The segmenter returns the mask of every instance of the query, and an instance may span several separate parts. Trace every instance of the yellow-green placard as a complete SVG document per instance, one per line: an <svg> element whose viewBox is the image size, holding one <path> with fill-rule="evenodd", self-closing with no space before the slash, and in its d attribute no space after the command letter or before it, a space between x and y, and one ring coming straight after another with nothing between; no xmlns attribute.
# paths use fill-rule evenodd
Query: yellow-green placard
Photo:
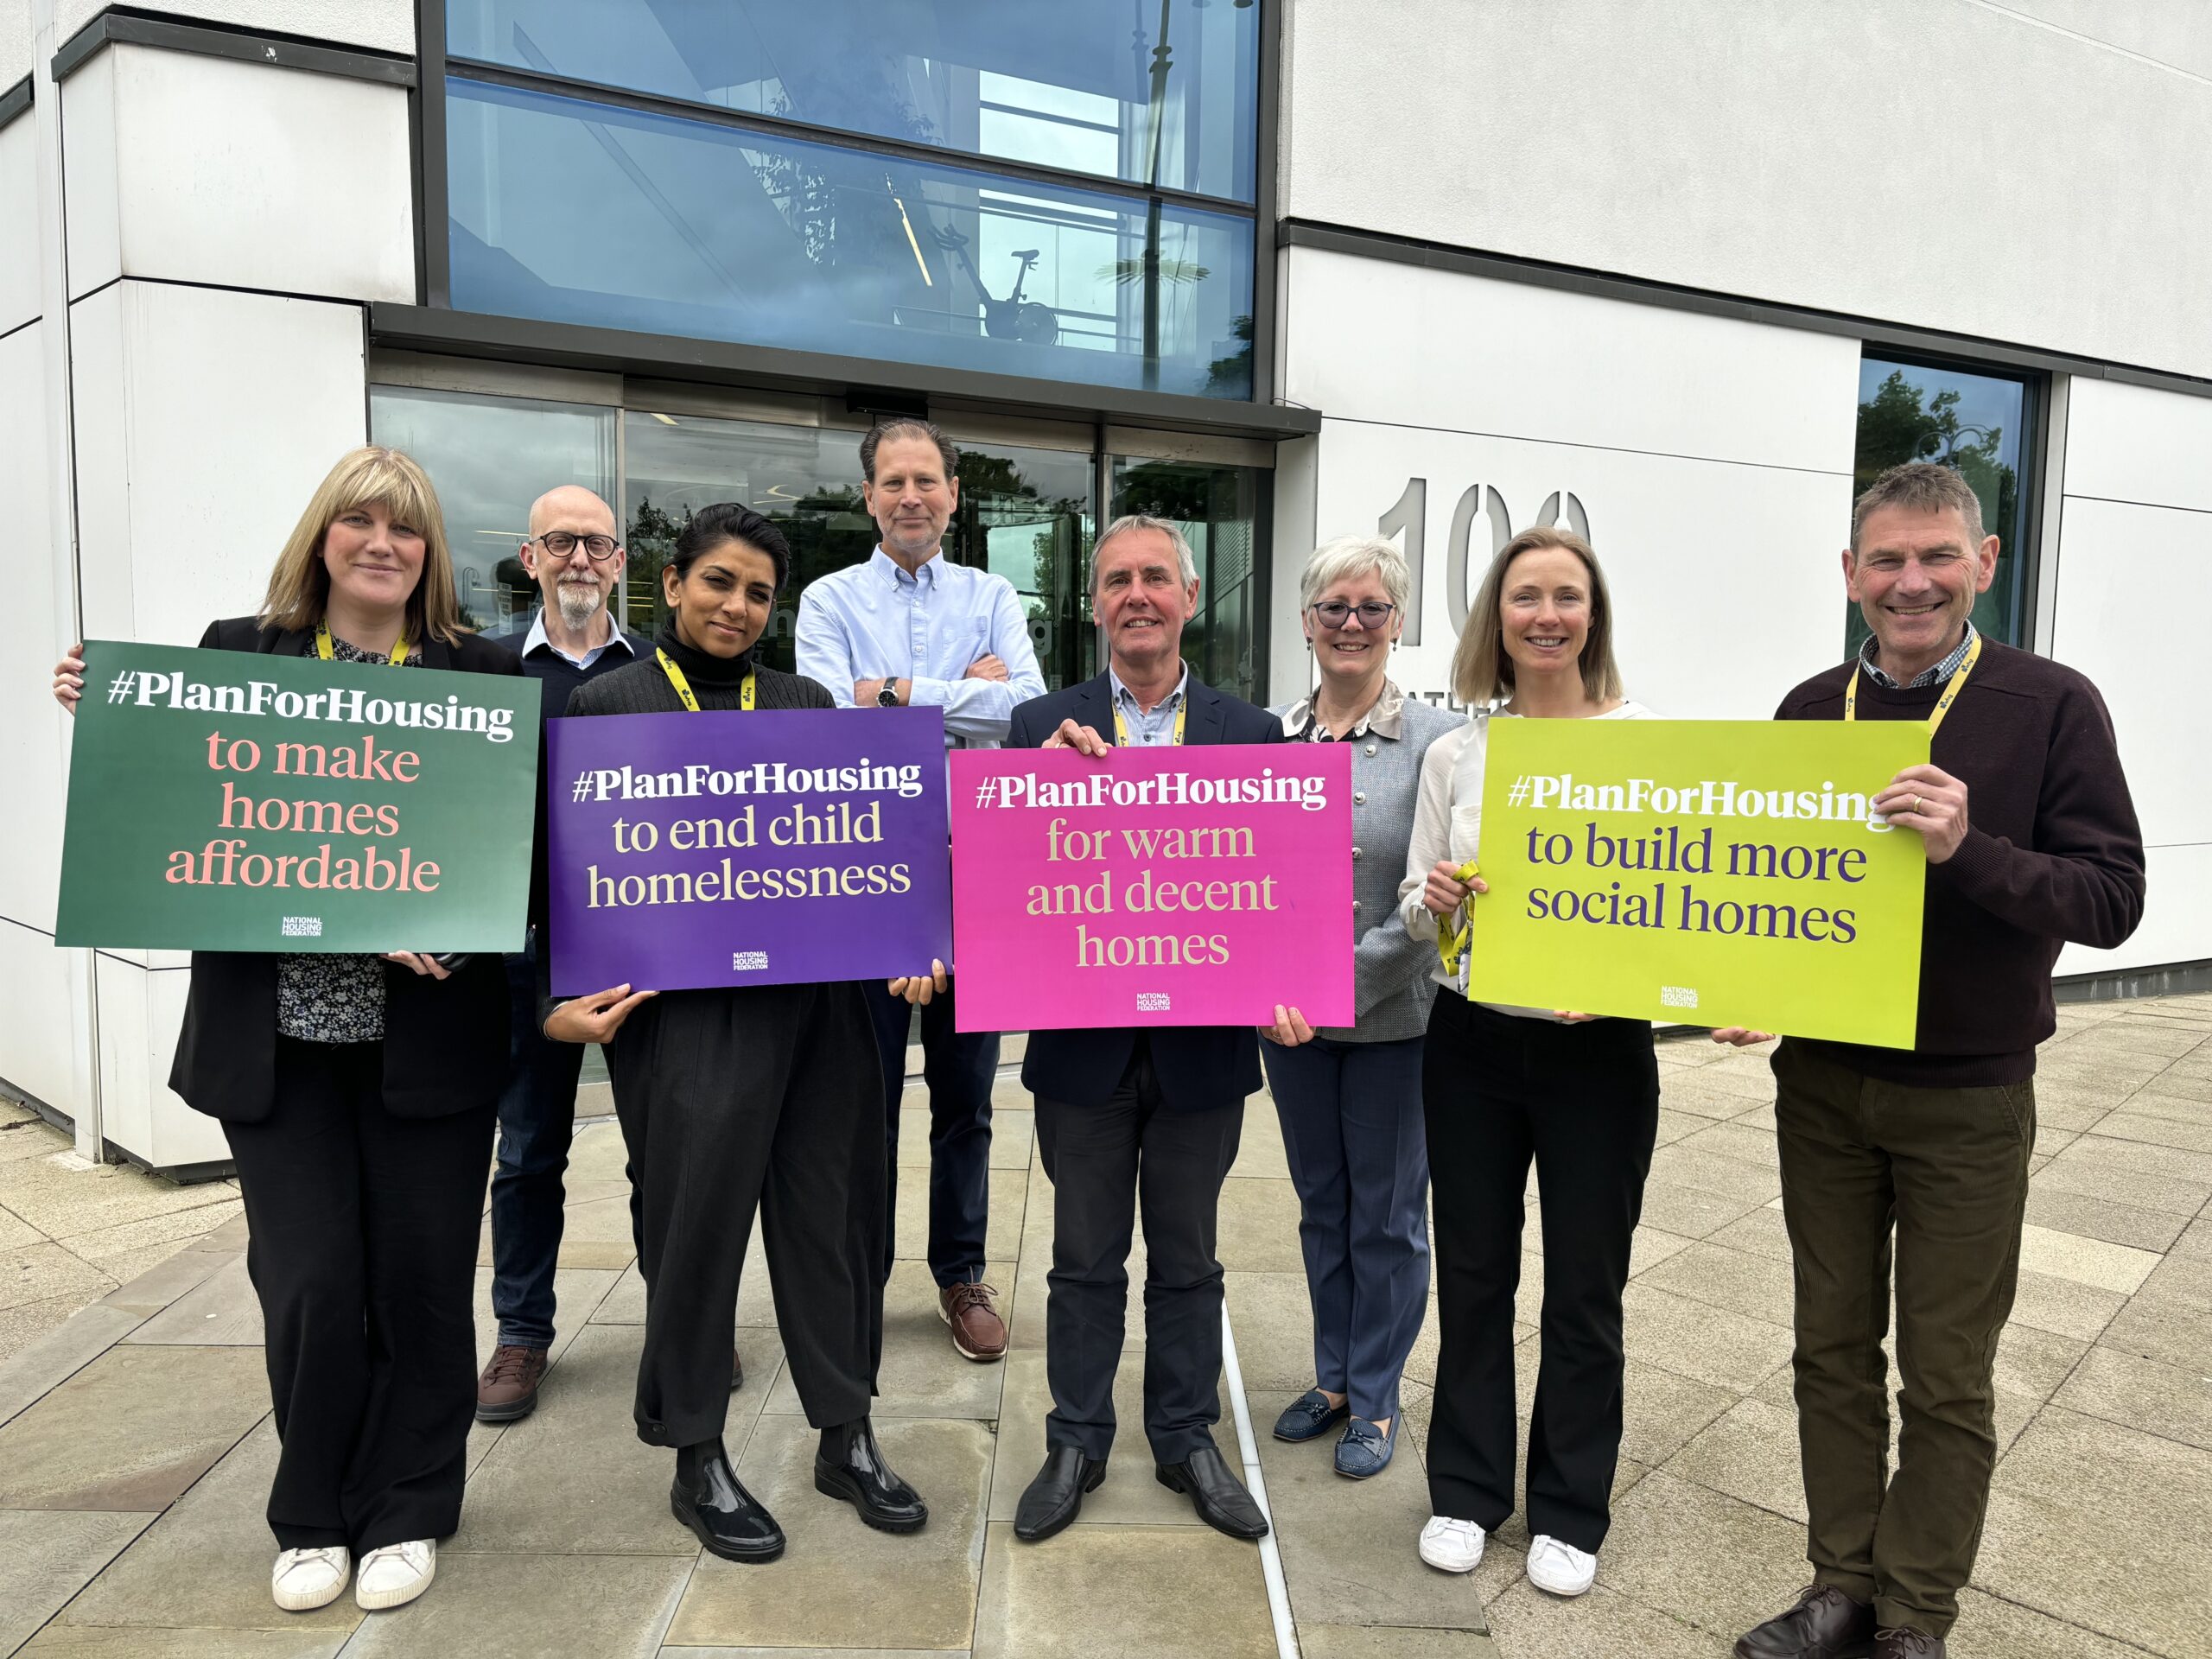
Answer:
<svg viewBox="0 0 2212 1659"><path fill-rule="evenodd" d="M1869 804L1900 768L1929 761L1929 734L1923 722L1684 721L1491 719L1478 861L1490 892L1474 904L1468 995L1480 1001L1903 1047L1915 1043L1926 863L1920 836L1885 824Z"/></svg>

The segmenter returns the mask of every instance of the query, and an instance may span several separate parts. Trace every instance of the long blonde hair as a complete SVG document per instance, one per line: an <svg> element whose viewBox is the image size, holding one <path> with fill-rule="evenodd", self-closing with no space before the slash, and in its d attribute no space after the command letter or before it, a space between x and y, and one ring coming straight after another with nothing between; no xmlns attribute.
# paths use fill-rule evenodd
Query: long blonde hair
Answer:
<svg viewBox="0 0 2212 1659"><path fill-rule="evenodd" d="M1520 532L1498 550L1470 609L1450 669L1453 693L1463 704L1478 708L1510 699L1515 686L1513 663L1503 648L1502 595L1510 567L1521 554L1541 549L1561 549L1575 554L1586 567L1590 584L1591 616L1578 663L1586 694L1601 703L1623 696L1622 679L1613 657L1611 608L1608 588L1593 550L1581 537L1551 526L1538 526Z"/></svg>
<svg viewBox="0 0 2212 1659"><path fill-rule="evenodd" d="M272 571L259 614L264 625L296 632L313 628L323 619L329 598L329 575L322 555L326 531L341 514L372 505L420 531L426 546L419 580L406 603L407 637L418 641L433 635L450 645L468 632L461 621L449 548L435 490L420 465L400 450L366 445L341 457L315 491L295 526Z"/></svg>

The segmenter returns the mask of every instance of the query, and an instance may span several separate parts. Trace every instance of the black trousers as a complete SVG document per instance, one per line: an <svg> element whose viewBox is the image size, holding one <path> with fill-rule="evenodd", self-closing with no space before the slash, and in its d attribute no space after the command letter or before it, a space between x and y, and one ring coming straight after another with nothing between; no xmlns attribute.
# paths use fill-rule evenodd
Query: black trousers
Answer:
<svg viewBox="0 0 2212 1659"><path fill-rule="evenodd" d="M639 1006L608 1048L612 1084L640 1207L640 1269L647 1289L647 1317L633 1413L641 1440L677 1447L718 1438L725 1423L740 1274L756 1210L760 1218L779 1332L802 1407L817 1428L846 1423L868 1414L881 1316L880 1254L885 1218L882 1084L861 986L842 982L665 993Z"/></svg>
<svg viewBox="0 0 2212 1659"><path fill-rule="evenodd" d="M1204 1112L1165 1108L1147 1042L1141 1038L1116 1093L1101 1107L1078 1107L1045 1098L1036 1099L1036 1128L1043 1167L1056 1188L1053 1263L1047 1278L1046 1362L1053 1407L1046 1421L1047 1444L1073 1446L1093 1459L1106 1459L1116 1433L1112 1391L1123 1346L1128 1282L1126 1263L1140 1204L1147 1251L1144 1404L1146 1433L1157 1462L1175 1464L1213 1443L1211 1427L1219 1419L1223 1270L1216 1255L1217 1205L1223 1183L1237 1154L1243 1109L1241 1099Z"/></svg>
<svg viewBox="0 0 2212 1659"><path fill-rule="evenodd" d="M324 1045L277 1038L274 1110L264 1122L223 1125L240 1179L250 1231L247 1265L264 1314L266 1359L282 1450L266 1514L280 1548L347 1546L358 1553L406 1540L447 1537L457 1529L462 1499L476 1359L472 1300L483 1198L492 1147L494 1103L435 1119L395 1118L382 1106L382 1044Z"/></svg>
<svg viewBox="0 0 2212 1659"><path fill-rule="evenodd" d="M1623 1292L1656 1138L1659 1090L1651 1029L1645 1022L1607 1019L1572 1025L1498 1014L1441 988L1431 1014L1422 1083L1431 1172L1440 1342L1427 1459L1433 1511L1495 1529L1514 1510L1516 1424L1513 1328L1527 1174L1533 1157L1541 1195L1544 1279L1538 1376L1528 1452L1529 1529L1594 1554L1605 1538L1623 1421Z"/></svg>

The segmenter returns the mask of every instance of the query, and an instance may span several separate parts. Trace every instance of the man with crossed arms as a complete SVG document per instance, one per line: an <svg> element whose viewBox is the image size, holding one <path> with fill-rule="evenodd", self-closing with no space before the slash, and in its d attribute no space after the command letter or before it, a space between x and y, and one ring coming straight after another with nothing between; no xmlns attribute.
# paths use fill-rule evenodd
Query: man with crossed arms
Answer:
<svg viewBox="0 0 2212 1659"><path fill-rule="evenodd" d="M1972 488L1951 468L1916 461L1885 472L1857 501L1842 574L1872 633L1858 658L1810 678L1783 699L1777 719L1917 719L1933 727L1931 764L1905 768L1873 801L1892 825L1923 836L1928 863L1916 1042L1910 1051L1788 1038L1773 1055L1783 1198L1796 1274L1795 1381L1814 1581L1795 1604L1736 1643L1738 1659L1941 1659L1978 1549L1995 1452L1993 1371L1997 1342L2012 1305L2035 1129L2035 1047L2056 1028L2050 973L2064 942L2113 949L2135 930L2145 897L2144 849L2109 717L2096 689L2075 671L1980 636L1968 619L1976 596L1991 587L1999 551ZM1889 1323L1893 1229L1901 1421L1896 1474L1886 1473L1890 1425L1882 1342ZM1714 1038L1741 1046L1765 1034L1729 1028Z"/></svg>

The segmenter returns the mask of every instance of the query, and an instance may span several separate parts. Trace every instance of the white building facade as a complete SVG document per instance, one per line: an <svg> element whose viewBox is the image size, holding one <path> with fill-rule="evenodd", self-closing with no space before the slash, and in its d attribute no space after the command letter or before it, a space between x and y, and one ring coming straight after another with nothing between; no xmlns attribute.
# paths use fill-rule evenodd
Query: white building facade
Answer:
<svg viewBox="0 0 2212 1659"><path fill-rule="evenodd" d="M488 628L527 613L512 557L527 501L554 483L586 482L615 503L632 553L629 618L650 624L652 563L689 510L740 498L783 519L805 578L866 554L855 446L880 412L927 411L968 453L951 553L1013 579L1053 684L1094 671L1081 573L1091 537L1120 511L1159 511L1185 524L1205 562L1197 671L1272 702L1306 686L1296 573L1318 540L1380 530L1420 556L1421 604L1399 666L1408 687L1439 697L1468 591L1503 537L1535 522L1584 528L1608 562L1631 694L1670 715L1755 718L1854 641L1837 570L1856 479L1910 453L1951 460L1974 482L2005 550L1980 625L2088 673L2110 704L2150 849L2151 906L2133 941L2060 962L2101 992L2175 981L2212 960L2212 788L2182 677L2196 652L2158 636L2212 594L2212 11L2144 0L1875 0L1850 7L1389 0L855 0L841 11L741 0L717 10L645 0L179 0L156 16L76 0L0 0L0 567L22 605L0 692L0 1085L75 1122L81 1142L188 1173L220 1162L221 1136L163 1087L184 997L181 954L54 947L69 727L48 697L46 666L79 637L192 643L212 617L250 612L301 505L339 453L373 438L416 453L441 488L470 614Z"/></svg>

